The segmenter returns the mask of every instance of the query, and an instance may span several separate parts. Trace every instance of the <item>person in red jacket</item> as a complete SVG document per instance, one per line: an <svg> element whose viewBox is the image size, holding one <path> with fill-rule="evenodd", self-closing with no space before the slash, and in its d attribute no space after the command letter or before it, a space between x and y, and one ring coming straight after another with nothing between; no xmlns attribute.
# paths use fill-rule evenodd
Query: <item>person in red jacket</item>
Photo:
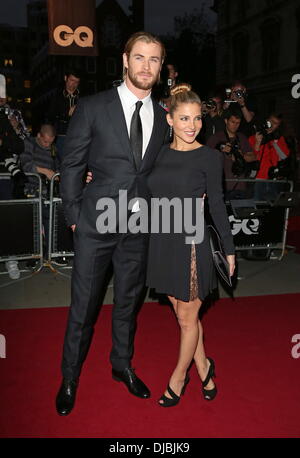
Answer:
<svg viewBox="0 0 300 458"><path fill-rule="evenodd" d="M266 131L267 135L265 136L259 132L249 138L249 142L253 149L260 163L260 167L256 176L256 180L269 180L270 178L269 172L271 167L277 167L278 163L288 157L290 153L289 149L283 136L281 135L280 128L282 121L282 115L278 114L271 114L268 119L272 126ZM275 199L279 191L279 183L271 182L270 183L257 181L255 185L254 198L257 200ZM282 179L285 178L278 175L275 179Z"/></svg>

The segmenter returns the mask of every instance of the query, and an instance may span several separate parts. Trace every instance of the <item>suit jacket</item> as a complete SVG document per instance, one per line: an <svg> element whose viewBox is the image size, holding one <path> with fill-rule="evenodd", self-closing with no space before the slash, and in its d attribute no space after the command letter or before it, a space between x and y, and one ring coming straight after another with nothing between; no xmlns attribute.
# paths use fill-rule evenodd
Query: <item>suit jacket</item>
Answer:
<svg viewBox="0 0 300 458"><path fill-rule="evenodd" d="M128 201L134 197L138 196L148 200L150 196L150 192L147 186L147 177L163 144L169 142L169 129L166 120L166 112L153 99L154 121L152 134L139 170L136 169L122 106L117 89L116 88L88 97L80 99L69 125L65 142L64 151L61 167L61 193L67 225L79 224L86 231L96 231L96 220L99 213L96 209L96 203L100 197L109 197L117 201L121 189L128 191ZM91 170L93 177L92 182L85 186L86 170Z"/></svg>

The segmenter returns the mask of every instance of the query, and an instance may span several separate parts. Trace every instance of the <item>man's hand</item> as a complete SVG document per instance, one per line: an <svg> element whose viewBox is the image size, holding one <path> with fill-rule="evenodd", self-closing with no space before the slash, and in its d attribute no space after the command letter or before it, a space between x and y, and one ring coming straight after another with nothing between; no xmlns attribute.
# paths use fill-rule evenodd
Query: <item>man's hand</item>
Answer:
<svg viewBox="0 0 300 458"><path fill-rule="evenodd" d="M50 169L45 168L41 167L37 167L39 166L35 167L37 168L37 172L42 174L46 176L49 180L51 180L53 176L56 172Z"/></svg>
<svg viewBox="0 0 300 458"><path fill-rule="evenodd" d="M227 142L223 148L222 147L222 152L224 152L228 154L231 152L232 146L230 142Z"/></svg>
<svg viewBox="0 0 300 458"><path fill-rule="evenodd" d="M255 150L259 150L263 139L263 135L261 133L257 132L255 135L255 140L256 138L255 145Z"/></svg>
<svg viewBox="0 0 300 458"><path fill-rule="evenodd" d="M10 123L15 130L17 129L19 123L18 122L15 116L11 116L9 119Z"/></svg>
<svg viewBox="0 0 300 458"><path fill-rule="evenodd" d="M227 255L226 258L229 265L229 270L230 276L233 276L235 269L235 255Z"/></svg>
<svg viewBox="0 0 300 458"><path fill-rule="evenodd" d="M73 232L75 231L76 227L76 225L74 224L70 226L72 227L71 228Z"/></svg>
<svg viewBox="0 0 300 458"><path fill-rule="evenodd" d="M238 104L242 106L242 107L245 106L245 101L244 97L236 97L235 99L238 103Z"/></svg>
<svg viewBox="0 0 300 458"><path fill-rule="evenodd" d="M254 152L250 151L251 152L245 152L243 155L244 158L246 162L252 162L257 160L257 158Z"/></svg>

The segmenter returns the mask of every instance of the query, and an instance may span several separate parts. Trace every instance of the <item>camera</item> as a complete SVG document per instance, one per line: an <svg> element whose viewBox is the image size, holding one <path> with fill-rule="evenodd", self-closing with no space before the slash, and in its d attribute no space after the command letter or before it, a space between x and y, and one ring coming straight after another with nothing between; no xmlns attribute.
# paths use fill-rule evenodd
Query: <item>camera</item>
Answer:
<svg viewBox="0 0 300 458"><path fill-rule="evenodd" d="M10 108L6 106L2 106L1 108L0 106L0 113L5 115L6 116L10 115L9 114Z"/></svg>
<svg viewBox="0 0 300 458"><path fill-rule="evenodd" d="M211 98L202 102L205 106L208 109L212 109L217 107L217 103L212 99Z"/></svg>
<svg viewBox="0 0 300 458"><path fill-rule="evenodd" d="M223 102L228 103L237 103L237 101L235 100L230 99L231 95L231 94L235 94L237 98L244 98L244 100L247 96L247 92L246 91L241 89L236 89L238 90L233 91L229 88L227 88L225 89L226 95L226 100Z"/></svg>
<svg viewBox="0 0 300 458"><path fill-rule="evenodd" d="M254 124L253 127L255 131L255 133L258 133L264 136L267 136L268 134L268 128L269 130L272 126L272 123L268 120L266 120L258 124Z"/></svg>
<svg viewBox="0 0 300 458"><path fill-rule="evenodd" d="M230 99L231 94L232 90L230 88L226 88L225 91L226 93L226 97L224 102L227 103L236 103L236 101Z"/></svg>
<svg viewBox="0 0 300 458"><path fill-rule="evenodd" d="M246 96L246 91L241 89L239 89L232 92L239 98L245 98Z"/></svg>
<svg viewBox="0 0 300 458"><path fill-rule="evenodd" d="M225 153L226 155L231 156L231 154L234 158L234 160L232 163L232 171L233 175L238 176L240 176L244 174L246 170L246 162L242 155L240 151L240 147L239 142L235 140L232 144L231 142L231 148L230 152L225 152L224 149L227 145L223 143L221 143L215 147L220 150L220 151Z"/></svg>
<svg viewBox="0 0 300 458"><path fill-rule="evenodd" d="M17 118L18 118L19 113L18 110L15 110L11 108L8 106L4 106L0 107L0 112L9 118L13 116Z"/></svg>
<svg viewBox="0 0 300 458"><path fill-rule="evenodd" d="M215 101L213 99L210 99L202 101L202 115L204 118L207 114L208 112L209 111L207 110L216 109L217 105Z"/></svg>
<svg viewBox="0 0 300 458"><path fill-rule="evenodd" d="M290 157L286 157L288 158L279 161L277 165L278 166L271 166L268 171L268 178L273 180L280 179L288 179L292 171L292 166Z"/></svg>
<svg viewBox="0 0 300 458"><path fill-rule="evenodd" d="M227 156L234 155L235 157L240 154L239 148L240 149L238 142L234 141L230 146L231 146L231 151L229 152L224 151L224 150L227 145L228 144L222 143L219 144L215 147L218 149L222 152L224 152Z"/></svg>

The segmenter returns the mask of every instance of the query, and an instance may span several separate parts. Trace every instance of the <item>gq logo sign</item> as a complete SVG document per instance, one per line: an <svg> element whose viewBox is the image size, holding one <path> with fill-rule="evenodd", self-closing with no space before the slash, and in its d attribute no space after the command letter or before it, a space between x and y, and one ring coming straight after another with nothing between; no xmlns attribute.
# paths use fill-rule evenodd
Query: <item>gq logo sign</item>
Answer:
<svg viewBox="0 0 300 458"><path fill-rule="evenodd" d="M255 218L251 219L242 219L244 220L237 219L232 215L230 215L229 218L230 223L232 223L232 235L237 235L240 231L247 235L251 235L258 234L259 224L260 224L259 220Z"/></svg>
<svg viewBox="0 0 300 458"><path fill-rule="evenodd" d="M93 31L89 27L85 26L78 26L73 32L72 28L66 25L59 25L54 29L53 34L54 41L60 46L66 47L71 45L75 41L76 44L81 47L93 47L93 37L94 39Z"/></svg>

